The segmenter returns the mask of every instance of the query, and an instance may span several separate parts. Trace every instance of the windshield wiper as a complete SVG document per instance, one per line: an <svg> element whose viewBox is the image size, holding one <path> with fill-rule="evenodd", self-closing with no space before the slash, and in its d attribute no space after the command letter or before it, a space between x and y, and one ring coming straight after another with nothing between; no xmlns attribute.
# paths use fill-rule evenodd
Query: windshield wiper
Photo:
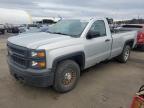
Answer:
<svg viewBox="0 0 144 108"><path fill-rule="evenodd" d="M53 32L56 34L65 35L69 35L64 33L59 32Z"/></svg>
<svg viewBox="0 0 144 108"><path fill-rule="evenodd" d="M58 32L53 32L47 31L48 33L55 34L65 35L69 35L64 33Z"/></svg>

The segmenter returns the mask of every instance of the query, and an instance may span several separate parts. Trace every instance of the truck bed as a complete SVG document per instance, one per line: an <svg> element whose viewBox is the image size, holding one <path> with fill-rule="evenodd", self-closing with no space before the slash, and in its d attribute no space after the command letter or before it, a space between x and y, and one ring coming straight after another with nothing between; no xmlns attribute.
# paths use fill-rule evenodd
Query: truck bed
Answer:
<svg viewBox="0 0 144 108"><path fill-rule="evenodd" d="M133 49L136 44L137 31L129 30L122 30L118 29L120 30L114 30L116 31L112 32L112 37L115 41L119 42L119 41L123 42L121 41L125 40L134 40ZM121 37L122 37L124 38L120 38ZM122 40L120 39L124 39Z"/></svg>
<svg viewBox="0 0 144 108"><path fill-rule="evenodd" d="M118 29L115 29L111 30L112 35L122 33L132 32L134 30L126 30Z"/></svg>

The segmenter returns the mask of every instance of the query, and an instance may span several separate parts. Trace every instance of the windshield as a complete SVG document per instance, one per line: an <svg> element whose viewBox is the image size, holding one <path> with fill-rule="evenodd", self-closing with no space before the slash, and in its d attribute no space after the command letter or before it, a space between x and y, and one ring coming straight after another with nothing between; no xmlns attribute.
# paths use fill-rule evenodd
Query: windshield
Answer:
<svg viewBox="0 0 144 108"><path fill-rule="evenodd" d="M50 33L59 34L66 35L74 37L80 37L81 34L85 28L88 23L89 22L78 20L62 20L57 23L50 27L49 28L48 32Z"/></svg>

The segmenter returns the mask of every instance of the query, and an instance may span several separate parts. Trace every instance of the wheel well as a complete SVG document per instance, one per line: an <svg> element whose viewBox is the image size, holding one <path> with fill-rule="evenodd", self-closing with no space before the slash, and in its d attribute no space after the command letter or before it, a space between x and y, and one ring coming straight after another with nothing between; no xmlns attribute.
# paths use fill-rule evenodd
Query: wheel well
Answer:
<svg viewBox="0 0 144 108"><path fill-rule="evenodd" d="M126 42L125 45L130 45L131 49L133 47L134 41L135 40L130 40Z"/></svg>
<svg viewBox="0 0 144 108"><path fill-rule="evenodd" d="M74 56L70 58L68 58L76 62L79 66L82 71L84 68L85 62L84 64L85 60L84 57L81 55L76 55L78 56Z"/></svg>
<svg viewBox="0 0 144 108"><path fill-rule="evenodd" d="M72 60L76 62L79 66L81 70L83 70L85 65L85 56L83 52L77 52L79 53L75 53L67 55L60 57L55 60L54 59L53 68L56 69L57 65L61 62L65 60Z"/></svg>

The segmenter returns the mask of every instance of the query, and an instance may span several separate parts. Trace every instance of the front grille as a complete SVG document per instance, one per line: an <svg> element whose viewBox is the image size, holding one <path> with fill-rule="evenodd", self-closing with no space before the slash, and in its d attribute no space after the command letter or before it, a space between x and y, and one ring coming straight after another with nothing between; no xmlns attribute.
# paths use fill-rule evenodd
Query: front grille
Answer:
<svg viewBox="0 0 144 108"><path fill-rule="evenodd" d="M29 63L28 56L28 49L23 47L19 46L9 43L7 44L8 50L8 55L10 59L11 62L14 63L18 66L25 68L27 68Z"/></svg>
<svg viewBox="0 0 144 108"><path fill-rule="evenodd" d="M11 60L18 65L23 67L26 68L27 67L27 63L28 61L22 58L20 58L16 56L11 56Z"/></svg>
<svg viewBox="0 0 144 108"><path fill-rule="evenodd" d="M6 45L8 46L8 50L12 52L14 54L19 55L25 57L26 57L28 53L27 50L28 52L27 48L26 48L19 46L9 43Z"/></svg>
<svg viewBox="0 0 144 108"><path fill-rule="evenodd" d="M25 56L25 51L23 50L12 47L9 46L9 51L10 49L13 53L23 55L21 56Z"/></svg>

